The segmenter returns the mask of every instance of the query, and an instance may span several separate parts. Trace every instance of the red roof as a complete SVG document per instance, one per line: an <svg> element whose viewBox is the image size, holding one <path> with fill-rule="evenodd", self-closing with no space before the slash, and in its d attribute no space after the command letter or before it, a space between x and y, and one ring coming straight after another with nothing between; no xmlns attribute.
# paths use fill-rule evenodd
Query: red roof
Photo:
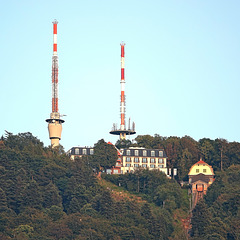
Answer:
<svg viewBox="0 0 240 240"><path fill-rule="evenodd" d="M196 163L197 164L207 164L207 163L201 160Z"/></svg>

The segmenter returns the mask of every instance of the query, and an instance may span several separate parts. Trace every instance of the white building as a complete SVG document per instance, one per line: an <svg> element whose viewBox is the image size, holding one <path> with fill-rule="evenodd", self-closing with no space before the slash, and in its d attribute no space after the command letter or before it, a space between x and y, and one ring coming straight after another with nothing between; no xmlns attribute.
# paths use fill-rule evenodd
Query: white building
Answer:
<svg viewBox="0 0 240 240"><path fill-rule="evenodd" d="M112 174L123 174L133 172L137 169L140 168L152 170L157 169L163 172L168 176L167 161L167 157L165 151L162 149L147 149L139 147L130 147L130 148L118 150L118 159L116 165L111 170L107 171ZM90 155L94 154L94 149L91 147L72 147L67 153L73 161L76 157L80 157L86 155Z"/></svg>

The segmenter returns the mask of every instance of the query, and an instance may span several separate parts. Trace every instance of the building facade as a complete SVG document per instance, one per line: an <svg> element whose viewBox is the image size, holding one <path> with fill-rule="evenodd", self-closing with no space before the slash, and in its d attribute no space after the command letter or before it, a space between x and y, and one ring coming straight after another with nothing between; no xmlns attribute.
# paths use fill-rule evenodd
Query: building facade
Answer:
<svg viewBox="0 0 240 240"><path fill-rule="evenodd" d="M137 169L142 168L153 170L153 169L157 169L163 172L167 175L167 157L165 151L162 149L148 149L136 147L131 147L127 149L120 149L121 155L121 172L122 174L126 173L133 172Z"/></svg>
<svg viewBox="0 0 240 240"><path fill-rule="evenodd" d="M118 157L116 164L112 169L108 169L106 173L115 174L123 174L133 172L137 169L148 169L152 170L156 169L161 171L168 175L167 166L167 157L165 151L162 149L147 149L139 147L132 147L125 149L117 149ZM94 155L94 147L72 147L67 153L73 161L77 157L81 157L87 155Z"/></svg>
<svg viewBox="0 0 240 240"><path fill-rule="evenodd" d="M67 151L67 155L70 156L71 159L74 160L75 160L76 157L80 157L89 155L93 155L94 153L94 148L92 147L72 147L71 149Z"/></svg>
<svg viewBox="0 0 240 240"><path fill-rule="evenodd" d="M214 179L214 173L212 167L206 163L204 161L200 160L191 167L188 175L189 177L189 183L191 187L192 198L192 202L191 206L192 210L196 205L199 200L205 195L209 186L213 183Z"/></svg>

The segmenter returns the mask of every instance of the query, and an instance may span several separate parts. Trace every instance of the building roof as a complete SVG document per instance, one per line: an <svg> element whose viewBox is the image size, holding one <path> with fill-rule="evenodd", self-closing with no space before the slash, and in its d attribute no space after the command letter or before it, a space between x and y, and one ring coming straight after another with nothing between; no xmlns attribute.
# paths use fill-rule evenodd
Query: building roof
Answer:
<svg viewBox="0 0 240 240"><path fill-rule="evenodd" d="M145 157L154 157L167 158L167 156L164 150L165 149L146 149L139 147L133 147L135 148L130 148L120 149L122 153L123 156L128 156Z"/></svg>
<svg viewBox="0 0 240 240"><path fill-rule="evenodd" d="M201 159L199 160L201 161L199 161L193 165L192 166L189 171L188 175L190 176L195 175L197 175L201 173L201 170L198 174L195 170L194 172L194 169L199 168L199 169L204 168L207 170L205 175L214 175L213 169L212 166L211 166L205 162Z"/></svg>
<svg viewBox="0 0 240 240"><path fill-rule="evenodd" d="M67 151L67 154L71 156L72 155L92 155L94 152L94 148L92 147L72 147L71 149Z"/></svg>
<svg viewBox="0 0 240 240"><path fill-rule="evenodd" d="M201 159L201 160L196 163L197 164L208 164L205 162Z"/></svg>
<svg viewBox="0 0 240 240"><path fill-rule="evenodd" d="M126 156L145 157L150 157L167 158L167 156L164 150L165 149L147 149L140 147L128 148L124 149L120 149L120 150L115 147L118 153L118 156ZM94 148L92 147L73 147L66 153L69 155L92 155L94 151ZM112 143L108 142L108 144L112 144L114 146ZM134 151L138 150L137 151L137 152Z"/></svg>
<svg viewBox="0 0 240 240"><path fill-rule="evenodd" d="M200 174L192 176L191 177L191 183L193 183L198 181L202 181L206 183L209 183L210 179L210 178L214 177L212 175L208 176L210 175L205 175L201 173Z"/></svg>

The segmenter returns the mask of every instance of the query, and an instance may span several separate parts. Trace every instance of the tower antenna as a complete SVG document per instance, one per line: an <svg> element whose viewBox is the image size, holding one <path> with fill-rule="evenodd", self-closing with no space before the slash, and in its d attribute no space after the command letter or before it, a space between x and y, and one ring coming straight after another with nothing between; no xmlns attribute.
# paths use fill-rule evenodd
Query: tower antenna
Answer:
<svg viewBox="0 0 240 240"><path fill-rule="evenodd" d="M135 134L136 133L135 130L131 129L130 128L130 119L129 122L129 129L126 129L125 120L125 109L126 105L125 88L125 43L123 42L120 44L121 48L121 82L120 80L121 87L120 106L120 112L121 122L120 129L118 129L114 126L116 126L114 123L112 131L110 131L110 134L119 135L120 137L120 139L126 139L126 134L129 135Z"/></svg>
<svg viewBox="0 0 240 240"><path fill-rule="evenodd" d="M57 44L57 24L58 24L57 20L55 20L51 23L53 23L53 46L52 67L52 111L50 115L50 119L46 119L46 122L48 122L49 139L50 137L52 147L55 147L59 145L59 141L61 138L62 127L62 123L64 123L64 120L60 119L60 114L58 111L58 65Z"/></svg>

